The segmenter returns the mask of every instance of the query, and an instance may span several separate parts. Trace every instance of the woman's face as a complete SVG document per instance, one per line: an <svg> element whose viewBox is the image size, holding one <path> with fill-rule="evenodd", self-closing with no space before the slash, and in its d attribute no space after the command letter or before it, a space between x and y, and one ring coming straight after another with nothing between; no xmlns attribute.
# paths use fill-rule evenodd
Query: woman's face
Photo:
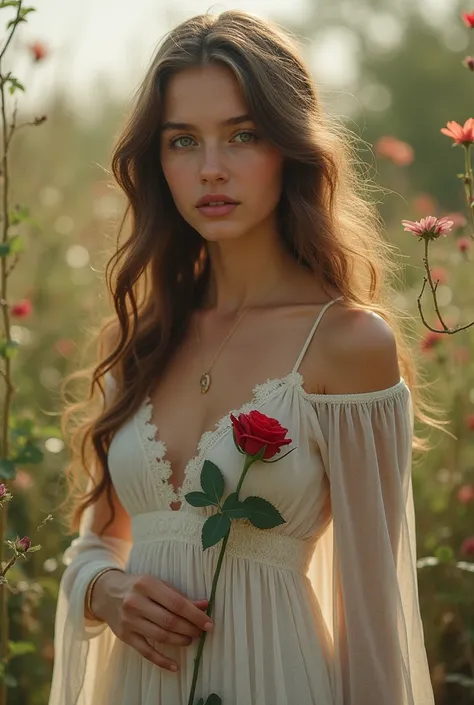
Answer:
<svg viewBox="0 0 474 705"><path fill-rule="evenodd" d="M258 134L256 125L249 117L238 83L232 71L223 65L213 64L208 66L185 69L171 77L166 89L161 130L161 165L177 209L185 220L208 241L223 241L247 235L257 235L263 231L277 232L276 209L281 194L282 184L283 159L279 152ZM204 209L197 206L199 199L207 194L225 197L210 199L216 201L232 199L239 204L229 208L209 207Z"/></svg>

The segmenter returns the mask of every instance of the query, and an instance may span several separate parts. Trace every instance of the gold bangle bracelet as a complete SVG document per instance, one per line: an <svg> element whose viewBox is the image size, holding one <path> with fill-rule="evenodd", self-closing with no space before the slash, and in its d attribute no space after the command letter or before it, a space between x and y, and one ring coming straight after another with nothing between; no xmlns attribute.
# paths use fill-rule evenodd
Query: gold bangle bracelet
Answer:
<svg viewBox="0 0 474 705"><path fill-rule="evenodd" d="M99 621L103 621L95 615L91 605L92 599L92 593L96 582L99 578L101 576L107 572L114 570L117 570L121 572L125 572L122 569L114 567L108 567L99 571L93 578L90 582L87 588L86 593L86 605L88 612L92 615L95 620Z"/></svg>

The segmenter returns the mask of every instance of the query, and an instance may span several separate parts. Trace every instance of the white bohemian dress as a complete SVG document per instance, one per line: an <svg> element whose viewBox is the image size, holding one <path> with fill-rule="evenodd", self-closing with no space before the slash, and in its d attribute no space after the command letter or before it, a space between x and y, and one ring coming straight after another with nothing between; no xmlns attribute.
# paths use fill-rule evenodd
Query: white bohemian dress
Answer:
<svg viewBox="0 0 474 705"><path fill-rule="evenodd" d="M266 531L254 528L246 519L233 522L218 585L213 615L215 630L206 637L194 703L215 691L226 705L434 705L418 603L414 514L411 477L413 414L410 391L403 379L390 388L363 394L325 395L306 393L298 368L325 309L337 299L328 303L318 315L291 373L280 379L270 379L255 387L253 398L234 414L255 409L278 420L288 431L294 451L274 464L255 463L249 470L239 496L260 495L277 507L287 523ZM139 411L118 430L110 446L108 460L112 480L122 504L131 517L133 542L96 536L89 528L90 511L83 518L80 533L66 552L55 623L55 665L49 705L187 705L198 638L189 647L159 646L181 666L177 673L158 668L116 637L107 625L84 620L84 594L89 581L103 566L118 565L133 574L149 574L170 582L193 599L209 597L221 543L203 552L200 536L202 525L215 508L194 508L183 499L187 492L200 489L200 471L206 458L220 466L225 478L225 496L235 490L244 463L233 442L229 413L201 438L197 454L187 464L183 487L176 494L168 481L171 471L165 446L151 422L152 405L148 397ZM114 381L108 377L108 394L113 393ZM176 501L182 501L180 511L169 508Z"/></svg>

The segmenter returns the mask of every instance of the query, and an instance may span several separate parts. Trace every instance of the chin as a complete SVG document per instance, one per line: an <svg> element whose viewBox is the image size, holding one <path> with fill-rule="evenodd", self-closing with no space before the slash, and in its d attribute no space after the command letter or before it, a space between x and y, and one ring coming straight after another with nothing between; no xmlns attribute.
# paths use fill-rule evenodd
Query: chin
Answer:
<svg viewBox="0 0 474 705"><path fill-rule="evenodd" d="M197 229L202 238L209 242L223 242L235 240L243 236L246 232L242 228L238 228L229 224L216 223L214 226Z"/></svg>

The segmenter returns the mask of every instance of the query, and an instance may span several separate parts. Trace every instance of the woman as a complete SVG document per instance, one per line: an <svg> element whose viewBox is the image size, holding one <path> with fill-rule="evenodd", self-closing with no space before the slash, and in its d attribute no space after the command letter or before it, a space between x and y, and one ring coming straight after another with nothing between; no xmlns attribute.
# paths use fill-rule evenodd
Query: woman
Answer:
<svg viewBox="0 0 474 705"><path fill-rule="evenodd" d="M145 78L113 157L113 172L128 200L131 234L114 255L108 281L116 312L100 331L99 361L93 371L93 391L105 382L106 408L81 423L74 436L70 477L89 474L88 492L75 500L72 526L81 531L68 550L56 615L56 658L50 705L187 705L198 638L210 621L196 692L197 699L215 691L226 705L427 705L433 703L417 597L414 520L410 474L414 412L423 417L414 389L414 367L389 302L392 294L386 279L391 262L373 204L366 200L347 132L324 114L308 71L293 41L277 27L244 12L230 11L217 16L201 15L179 25L162 43ZM224 473L227 493L235 490L242 464L231 434L230 414L255 410L278 420L288 431L294 451L270 467L258 462L246 477L240 496L261 495L279 509L287 523L266 532L241 523L228 545L211 620L205 613L219 548L202 550L199 531L214 507L193 508L184 495L200 488L200 472L205 458L214 461Z"/></svg>

